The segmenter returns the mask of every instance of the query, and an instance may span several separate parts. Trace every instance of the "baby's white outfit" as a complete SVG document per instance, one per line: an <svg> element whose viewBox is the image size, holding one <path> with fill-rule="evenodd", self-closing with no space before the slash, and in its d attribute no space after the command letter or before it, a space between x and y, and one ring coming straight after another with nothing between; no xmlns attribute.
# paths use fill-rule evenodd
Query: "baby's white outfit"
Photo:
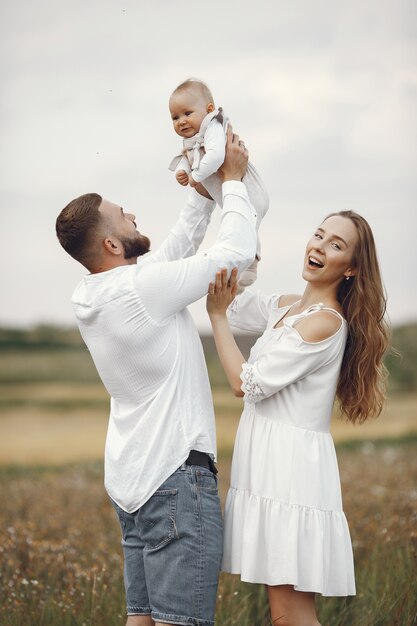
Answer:
<svg viewBox="0 0 417 626"><path fill-rule="evenodd" d="M219 108L204 117L198 133L192 137L183 139L183 151L171 161L169 168L176 173L181 170L191 173L194 180L202 183L205 188L218 205L222 208L222 183L217 171L223 163L225 156L226 134L229 120L225 115L223 110ZM245 185L251 202L255 209L257 216L257 230L269 207L269 196L255 167L249 161L246 173L242 181ZM244 287L252 283L256 278L256 269L257 261L260 257L260 243L258 235L256 259L239 278L239 286Z"/></svg>
<svg viewBox="0 0 417 626"><path fill-rule="evenodd" d="M244 397L244 408L237 434L232 461L231 482L225 506L224 552L222 568L228 572L240 575L243 581L273 585L293 585L296 590L331 596L355 595L354 566L349 528L343 511L339 473L334 444L329 429L334 399L347 336L347 323L339 313L320 304L313 306L299 314L286 317L280 327L275 326L288 311L289 307L280 307L276 295L266 297L246 290L232 302L228 312L230 324L244 330L264 332L253 347L241 374ZM322 341L311 343L304 341L296 329L295 322L323 308L340 317L341 325L334 335Z"/></svg>

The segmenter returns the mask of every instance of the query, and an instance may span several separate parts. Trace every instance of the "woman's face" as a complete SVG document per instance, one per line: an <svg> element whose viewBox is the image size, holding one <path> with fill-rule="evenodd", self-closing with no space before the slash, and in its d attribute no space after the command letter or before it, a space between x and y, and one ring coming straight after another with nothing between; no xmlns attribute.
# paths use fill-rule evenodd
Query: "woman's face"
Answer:
<svg viewBox="0 0 417 626"><path fill-rule="evenodd" d="M355 226L349 218L333 215L325 220L316 230L307 244L303 270L303 278L309 282L327 285L338 285L342 279L355 274L355 269L352 264L353 255L358 236Z"/></svg>

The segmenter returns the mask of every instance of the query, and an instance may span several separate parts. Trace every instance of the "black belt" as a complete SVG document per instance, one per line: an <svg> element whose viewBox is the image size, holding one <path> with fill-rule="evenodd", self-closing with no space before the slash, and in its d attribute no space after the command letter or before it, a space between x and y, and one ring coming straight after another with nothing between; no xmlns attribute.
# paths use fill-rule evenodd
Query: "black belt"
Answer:
<svg viewBox="0 0 417 626"><path fill-rule="evenodd" d="M196 465L204 467L210 470L212 473L217 474L218 472L213 460L208 454L195 450L191 450L188 457L185 462L188 465Z"/></svg>

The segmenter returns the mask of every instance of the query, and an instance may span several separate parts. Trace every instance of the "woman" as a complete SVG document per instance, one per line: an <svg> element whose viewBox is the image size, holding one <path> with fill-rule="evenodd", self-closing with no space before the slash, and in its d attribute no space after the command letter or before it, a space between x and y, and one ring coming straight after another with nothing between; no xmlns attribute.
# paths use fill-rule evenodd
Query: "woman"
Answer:
<svg viewBox="0 0 417 626"><path fill-rule="evenodd" d="M210 283L207 306L220 359L235 395L245 397L244 409L237 434L232 464L231 485L226 501L223 570L240 575L243 581L267 584L272 623L277 626L320 626L316 615L314 595L345 596L355 594L353 560L349 529L343 512L337 461L329 427L334 400L337 395L342 413L353 422L362 422L381 411L385 395L385 370L382 359L388 344L388 332L384 322L385 300L372 231L365 219L350 210L327 216L307 243L302 276L308 282L303 295L263 296L246 291L235 299L238 273L234 270L228 282L226 271L217 274L215 283ZM233 338L226 315L229 304L229 324L246 330L263 332L246 362Z"/></svg>

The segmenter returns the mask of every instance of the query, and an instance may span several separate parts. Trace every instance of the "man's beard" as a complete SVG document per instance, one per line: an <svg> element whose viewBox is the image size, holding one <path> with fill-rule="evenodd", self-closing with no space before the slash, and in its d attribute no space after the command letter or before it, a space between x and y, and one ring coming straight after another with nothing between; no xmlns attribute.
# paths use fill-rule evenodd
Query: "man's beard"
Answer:
<svg viewBox="0 0 417 626"><path fill-rule="evenodd" d="M145 254L149 252L151 244L149 238L144 235L138 233L135 237L131 238L120 238L124 251L124 258L129 259L136 258Z"/></svg>

